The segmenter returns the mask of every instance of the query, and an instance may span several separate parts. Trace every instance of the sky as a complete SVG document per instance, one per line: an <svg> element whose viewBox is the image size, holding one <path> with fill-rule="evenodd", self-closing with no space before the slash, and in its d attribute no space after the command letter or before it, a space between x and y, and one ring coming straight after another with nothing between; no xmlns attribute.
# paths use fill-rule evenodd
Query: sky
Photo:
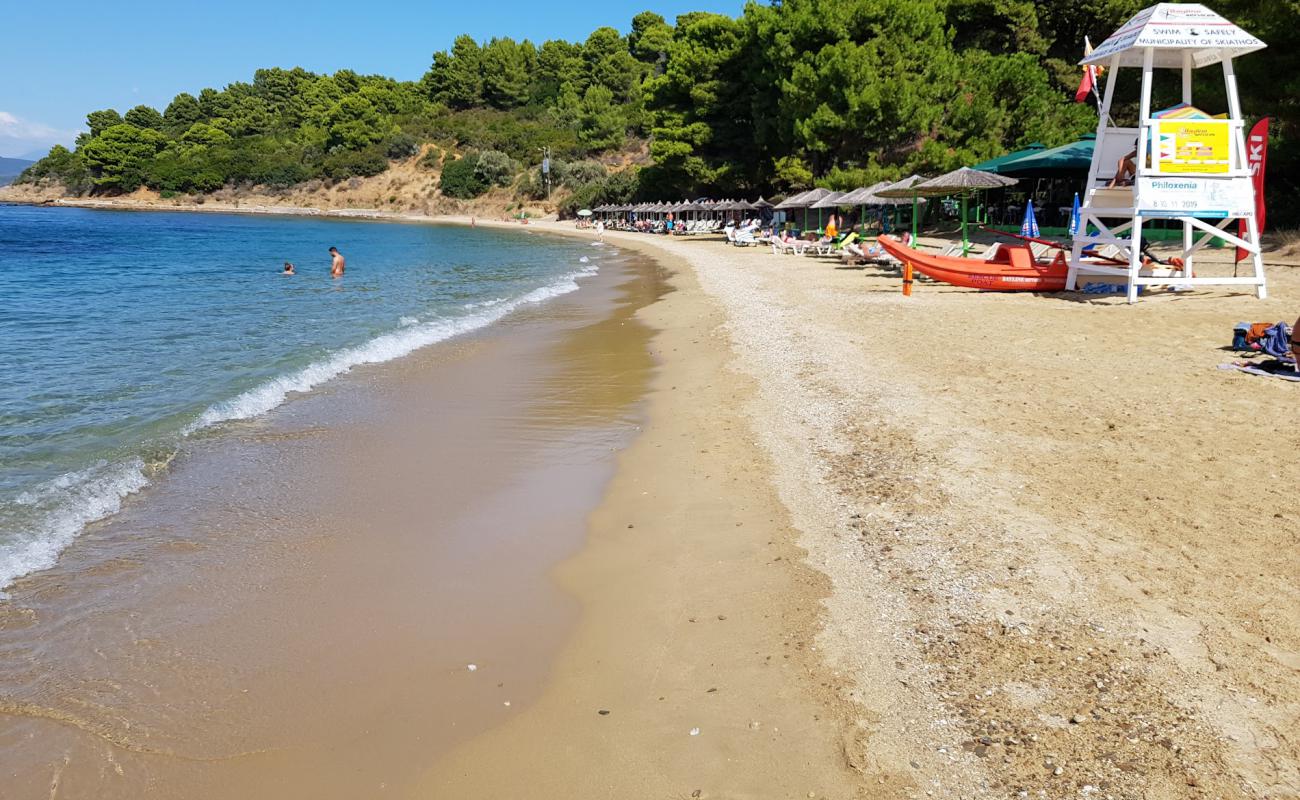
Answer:
<svg viewBox="0 0 1300 800"><path fill-rule="evenodd" d="M281 2L274 0L221 0L217 2L139 0L71 0L64 2L17 2L0 5L0 156L38 158L54 143L71 144L89 111L113 107L122 112L142 103L162 111L176 94L250 80L258 67L301 67L320 73L346 68L364 74L381 74L405 80L416 80L427 70L433 52L449 48L455 36L465 32L482 41L500 35L539 42L553 38L582 40L596 27L610 25L626 33L633 15L649 8L672 22L678 14L699 10L739 15L744 0L607 0L589 3L498 0L491 2L424 0Z"/></svg>

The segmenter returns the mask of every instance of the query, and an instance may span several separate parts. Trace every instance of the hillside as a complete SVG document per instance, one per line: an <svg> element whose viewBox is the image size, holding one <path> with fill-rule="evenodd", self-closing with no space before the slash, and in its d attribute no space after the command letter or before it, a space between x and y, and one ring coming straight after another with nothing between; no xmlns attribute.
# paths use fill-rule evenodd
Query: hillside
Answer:
<svg viewBox="0 0 1300 800"><path fill-rule="evenodd" d="M251 186L229 186L205 193L181 194L159 191L142 186L132 192L112 196L111 201L142 207L212 209L307 209L428 215L471 215L486 219L518 216L522 212L535 219L552 214L571 199L572 191L564 187L557 188L549 198L541 200L520 199L514 187L493 187L473 199L458 199L444 195L439 189L441 168L431 168L424 157L432 148L425 148L415 156L392 161L386 170L376 175L355 177L336 182L313 180L287 187ZM59 185L46 182L17 184L0 188L0 201L37 204L69 198L69 194ZM81 197L89 202L98 202L93 198Z"/></svg>
<svg viewBox="0 0 1300 800"><path fill-rule="evenodd" d="M145 188L167 198L237 191L276 192L345 185L373 177L427 149L443 195L464 200L507 189L518 203L546 197L539 167L546 153L560 169L552 171L550 187L565 186L583 206L643 198L781 195L815 185L844 190L914 173L934 175L1037 143L1055 147L1096 128L1096 109L1073 100L1084 36L1098 43L1144 5L1147 0L1107 0L1080 14L1075 0L789 0L748 4L739 17L692 11L669 22L651 11L635 15L626 34L611 27L596 28L584 41L456 38L449 50L436 52L425 76L412 82L342 70L326 76L298 68L258 69L249 81L177 95L166 107L91 110L73 151L57 145L22 178L58 187L71 196L117 196ZM1269 161L1272 219L1282 224L1300 218L1300 121L1297 59L1300 11L1281 5L1224 0L1218 9L1270 44L1267 57L1244 58L1237 73L1246 114L1273 116ZM1196 94L1213 99L1223 83L1213 70L1198 70ZM1161 82L1154 103L1171 106L1181 95L1175 82ZM1138 113L1133 99L1122 92L1114 114L1127 119Z"/></svg>
<svg viewBox="0 0 1300 800"><path fill-rule="evenodd" d="M28 167L35 162L23 159L0 157L0 187L10 183L15 179Z"/></svg>

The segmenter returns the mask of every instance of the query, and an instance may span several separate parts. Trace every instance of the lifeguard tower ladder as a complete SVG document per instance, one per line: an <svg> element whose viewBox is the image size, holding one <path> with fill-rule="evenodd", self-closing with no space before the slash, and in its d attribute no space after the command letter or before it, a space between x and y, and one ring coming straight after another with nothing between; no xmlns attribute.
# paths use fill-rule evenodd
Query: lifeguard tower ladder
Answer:
<svg viewBox="0 0 1300 800"><path fill-rule="evenodd" d="M1161 3L1141 11L1079 63L1107 69L1095 145L1065 288L1075 290L1079 275L1125 276L1128 302L1136 302L1140 285L1250 285L1261 299L1267 295L1255 205L1255 191L1246 157L1244 126L1232 59L1265 48L1264 43L1201 4ZM1228 105L1227 119L1200 114L1153 114L1151 107L1153 72L1157 69L1181 70L1183 111L1192 110L1192 70L1221 63ZM1143 266L1142 225L1149 219L1174 219L1183 222L1182 267ZM1247 251L1253 263L1253 276L1193 277L1194 255L1216 237ZM1115 127L1110 113L1121 69L1140 67L1142 77L1138 128ZM1085 258L1084 249L1112 244L1128 265L1106 266ZM1109 187L1121 158L1135 149L1133 185ZM1233 220L1246 220L1245 239L1226 230ZM1090 225L1098 234L1086 235Z"/></svg>

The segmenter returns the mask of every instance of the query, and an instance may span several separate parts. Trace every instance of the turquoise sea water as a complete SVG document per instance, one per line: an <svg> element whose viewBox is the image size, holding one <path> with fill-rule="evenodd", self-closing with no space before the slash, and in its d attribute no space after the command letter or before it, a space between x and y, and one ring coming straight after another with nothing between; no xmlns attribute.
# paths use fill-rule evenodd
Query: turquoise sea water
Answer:
<svg viewBox="0 0 1300 800"><path fill-rule="evenodd" d="M117 512L124 497L146 486L189 437L232 420L255 417L359 364L391 360L421 347L491 324L517 308L577 289L580 278L594 273L597 250L587 244L500 231L350 220L0 206L0 590L22 575L48 567L87 524ZM347 275L337 282L329 279L329 246L337 246L347 258ZM279 275L284 261L296 263L298 276Z"/></svg>

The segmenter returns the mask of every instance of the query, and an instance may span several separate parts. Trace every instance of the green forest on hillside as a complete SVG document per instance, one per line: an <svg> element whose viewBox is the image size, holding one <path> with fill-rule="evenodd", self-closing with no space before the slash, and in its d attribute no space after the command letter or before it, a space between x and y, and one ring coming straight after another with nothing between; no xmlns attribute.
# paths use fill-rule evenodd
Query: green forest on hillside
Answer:
<svg viewBox="0 0 1300 800"><path fill-rule="evenodd" d="M1142 0L788 0L747 5L739 18L696 11L669 22L651 11L635 15L627 35L605 26L581 42L457 38L449 51L435 53L429 71L417 82L347 72L319 76L301 69L258 69L251 82L177 95L163 112L146 106L91 112L73 151L59 146L24 174L23 181L56 180L78 193L126 193L143 185L169 193L200 193L243 183L282 188L313 179L333 181L383 172L391 159L411 157L427 142L437 146L424 160L431 169L441 168L444 194L470 198L494 185L513 185L521 195L540 197L539 161L546 147L556 160L555 181L574 190L574 204L648 197L774 194L819 184L843 189L914 172L936 173L992 157L1035 141L1054 146L1095 128L1096 106L1073 102L1085 34L1096 44L1147 3ZM1275 117L1268 180L1275 213L1294 222L1300 149L1299 2L1227 0L1211 6L1270 44L1269 49L1240 61L1238 72L1246 115ZM649 163L608 176L598 159L648 141ZM1211 110L1223 87L1219 69L1199 70L1198 104ZM1176 79L1163 88L1175 102Z"/></svg>

